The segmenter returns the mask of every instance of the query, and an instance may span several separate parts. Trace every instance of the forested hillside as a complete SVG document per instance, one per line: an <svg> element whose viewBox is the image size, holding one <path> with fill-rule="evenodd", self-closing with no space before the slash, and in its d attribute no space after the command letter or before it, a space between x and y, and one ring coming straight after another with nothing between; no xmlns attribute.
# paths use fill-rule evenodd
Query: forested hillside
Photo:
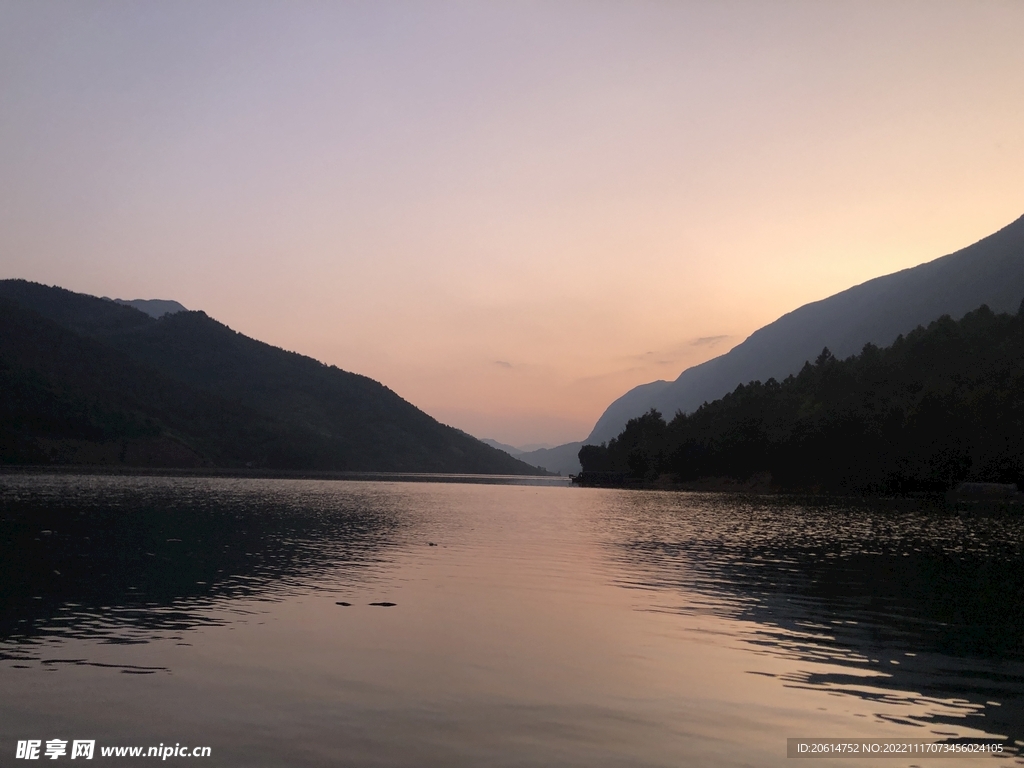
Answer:
<svg viewBox="0 0 1024 768"><path fill-rule="evenodd" d="M680 482L712 477L743 479L760 472L770 472L776 486L867 492L898 492L947 489L960 481L1019 482L1024 479L1024 301L1016 315L994 313L985 305L956 322L947 315L898 339L886 349L866 344L860 354L839 361L825 348L816 360L782 381L751 382L689 414L678 414L667 424L656 410L629 421L624 431L606 444L583 446L579 455L584 472L616 472L638 481L668 474Z"/></svg>
<svg viewBox="0 0 1024 768"><path fill-rule="evenodd" d="M984 303L997 312L1014 312L1024 292L1024 215L1001 230L961 250L917 266L870 280L824 299L804 305L754 332L743 342L725 354L683 371L675 381L656 381L636 387L618 398L606 410L585 442L597 444L619 434L628 420L655 408L666 414L695 411L701 404L724 396L739 384L753 380L781 379L798 371L805 360L814 358L825 345L841 358L857 353L866 342L887 347L896 337L947 313L956 320Z"/></svg>
<svg viewBox="0 0 1024 768"><path fill-rule="evenodd" d="M378 382L245 337L199 312L180 312L155 319L135 309L111 301L22 281L0 281L0 455L6 463L119 463L150 466L242 466L289 469L530 474L538 470L430 417Z"/></svg>

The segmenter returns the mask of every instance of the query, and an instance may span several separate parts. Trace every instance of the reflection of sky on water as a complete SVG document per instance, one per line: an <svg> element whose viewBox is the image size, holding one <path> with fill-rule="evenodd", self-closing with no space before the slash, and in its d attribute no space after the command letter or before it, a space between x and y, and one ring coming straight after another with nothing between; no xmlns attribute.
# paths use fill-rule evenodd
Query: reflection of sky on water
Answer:
<svg viewBox="0 0 1024 768"><path fill-rule="evenodd" d="M525 739L535 746L536 765L570 753L582 764L700 764L723 737L722 724L744 721L771 729L771 737L727 764L752 764L749 754L769 754L775 735L783 729L802 723L849 722L847 714L902 731L1008 734L1021 740L1023 679L1021 518L936 513L695 495L492 486L214 479L21 477L0 475L0 672L22 698L3 712L22 725L49 721L55 707L71 722L120 732L122 718L185 725L194 714L206 735L224 747L233 743L233 723L268 733L260 748L238 747L240 764L264 753L272 763L309 731L349 755L349 736L336 730L338 716L364 730L369 755L394 747L414 766L442 723L463 736L441 739L436 765L451 765L453 745L483 738L473 764L489 764ZM112 714L80 707L72 699L95 690L124 701ZM613 730L634 762L617 763L598 748ZM396 609L367 607L382 599L398 601ZM58 697L37 683L51 677Z"/></svg>
<svg viewBox="0 0 1024 768"><path fill-rule="evenodd" d="M691 616L705 614L728 618L733 622L722 642L739 642L756 656L791 662L784 672L752 669L751 673L777 677L781 685L858 698L871 704L875 719L928 728L928 733L953 733L946 726L956 725L1007 737L1024 747L1024 518L1009 513L965 514L943 509L860 503L803 503L785 500L666 494L625 497L604 519L613 564L611 578L622 587L650 591L650 610Z"/></svg>

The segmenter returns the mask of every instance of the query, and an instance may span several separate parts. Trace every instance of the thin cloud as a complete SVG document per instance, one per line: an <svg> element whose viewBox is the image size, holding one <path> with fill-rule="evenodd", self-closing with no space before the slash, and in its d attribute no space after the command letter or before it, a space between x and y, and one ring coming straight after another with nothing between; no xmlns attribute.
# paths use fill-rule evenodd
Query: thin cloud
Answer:
<svg viewBox="0 0 1024 768"><path fill-rule="evenodd" d="M727 335L718 335L716 336L700 337L690 342L690 346L713 346L724 340L731 338Z"/></svg>
<svg viewBox="0 0 1024 768"><path fill-rule="evenodd" d="M497 366L508 369L514 368L512 364L506 361L496 360L492 362Z"/></svg>

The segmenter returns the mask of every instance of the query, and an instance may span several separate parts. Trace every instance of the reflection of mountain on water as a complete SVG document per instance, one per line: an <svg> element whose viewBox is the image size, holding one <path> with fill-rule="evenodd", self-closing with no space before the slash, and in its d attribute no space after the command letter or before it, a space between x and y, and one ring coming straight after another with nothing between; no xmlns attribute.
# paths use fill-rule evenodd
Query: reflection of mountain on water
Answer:
<svg viewBox="0 0 1024 768"><path fill-rule="evenodd" d="M4 476L0 484L0 640L28 643L55 636L101 638L113 643L141 642L217 621L207 609L237 598L274 600L304 588L330 571L334 584L357 583L372 577L367 567L380 559L403 523L384 495L349 494L336 483L200 479Z"/></svg>
<svg viewBox="0 0 1024 768"><path fill-rule="evenodd" d="M955 723L1024 742L1024 519L1019 514L961 515L947 510L830 502L825 504L719 496L653 495L636 505L635 515L615 523L613 557L624 586L658 591L655 610L715 613L753 624L754 629L740 631L748 649L804 664L780 677L784 685L805 687L906 706L907 718L881 717L917 725Z"/></svg>

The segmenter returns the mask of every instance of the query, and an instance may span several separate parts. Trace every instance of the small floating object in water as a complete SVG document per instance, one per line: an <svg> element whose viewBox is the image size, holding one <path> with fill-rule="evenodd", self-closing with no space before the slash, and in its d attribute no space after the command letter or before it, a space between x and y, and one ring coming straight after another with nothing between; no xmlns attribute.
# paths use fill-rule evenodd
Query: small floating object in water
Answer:
<svg viewBox="0 0 1024 768"><path fill-rule="evenodd" d="M397 604L393 602L373 602L373 603L368 604L372 606L391 607Z"/></svg>
<svg viewBox="0 0 1024 768"><path fill-rule="evenodd" d="M348 602L344 602L338 601L340 602L336 602L336 605L348 607L352 604Z"/></svg>
<svg viewBox="0 0 1024 768"><path fill-rule="evenodd" d="M433 542L428 542L428 546L435 547L437 546L437 544Z"/></svg>

